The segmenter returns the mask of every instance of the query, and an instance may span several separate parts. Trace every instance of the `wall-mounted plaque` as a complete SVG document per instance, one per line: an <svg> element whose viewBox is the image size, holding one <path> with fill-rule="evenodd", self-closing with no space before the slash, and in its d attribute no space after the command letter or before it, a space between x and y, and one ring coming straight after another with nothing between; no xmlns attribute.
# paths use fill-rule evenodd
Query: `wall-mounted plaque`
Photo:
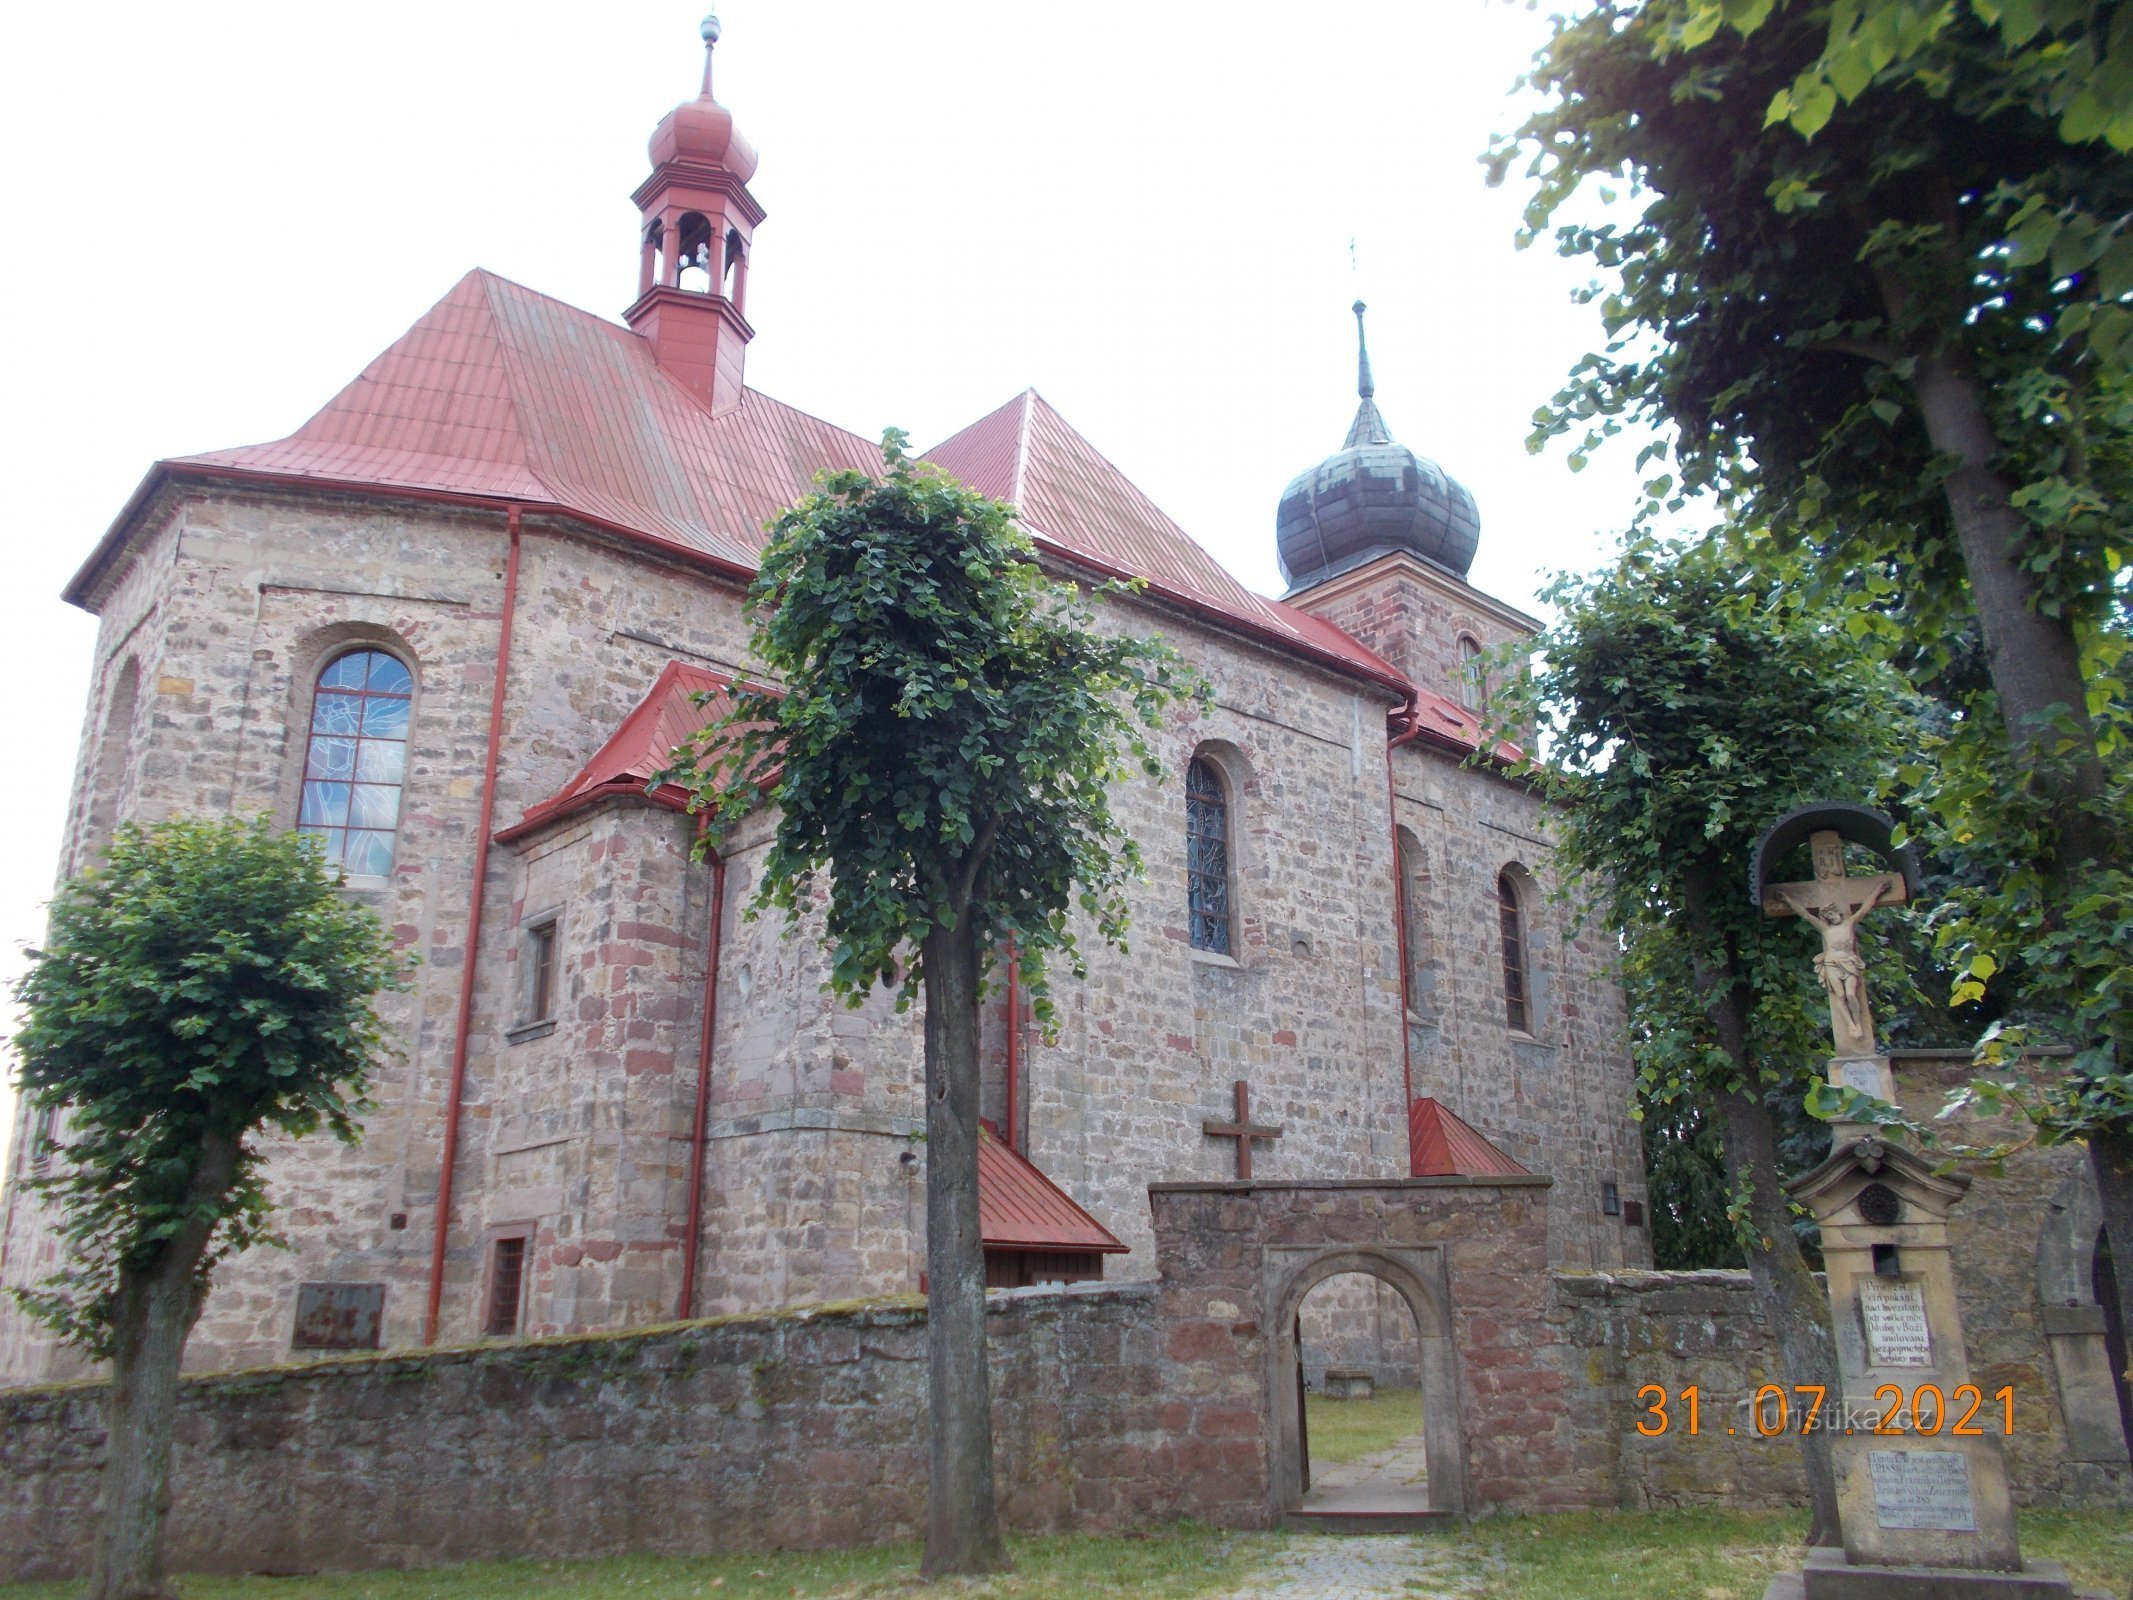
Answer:
<svg viewBox="0 0 2133 1600"><path fill-rule="evenodd" d="M367 1350L380 1348L385 1284L379 1283L309 1282L299 1284L292 1349L341 1350Z"/></svg>
<svg viewBox="0 0 2133 1600"><path fill-rule="evenodd" d="M1877 1524L1883 1529L1975 1532L1977 1527L1967 1456L1953 1451L1900 1450L1867 1452L1874 1492Z"/></svg>
<svg viewBox="0 0 2133 1600"><path fill-rule="evenodd" d="M1858 1297L1871 1366L1930 1366L1931 1344L1924 1304L1923 1286L1915 1281L1863 1277L1858 1280Z"/></svg>

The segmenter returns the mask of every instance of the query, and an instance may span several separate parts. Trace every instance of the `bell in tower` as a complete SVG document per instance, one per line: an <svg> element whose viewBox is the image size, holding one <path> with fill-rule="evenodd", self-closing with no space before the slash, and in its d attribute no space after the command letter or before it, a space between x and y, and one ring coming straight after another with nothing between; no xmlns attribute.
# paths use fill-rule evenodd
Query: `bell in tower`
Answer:
<svg viewBox="0 0 2133 1600"><path fill-rule="evenodd" d="M657 126L649 144L652 172L632 197L642 213L639 297L624 315L630 327L651 341L658 364L715 413L729 409L741 399L746 347L754 332L745 318L748 262L753 231L765 214L746 186L757 166L757 155L712 93L712 58L721 30L716 16L706 16L701 29L706 51L701 93L673 110Z"/></svg>

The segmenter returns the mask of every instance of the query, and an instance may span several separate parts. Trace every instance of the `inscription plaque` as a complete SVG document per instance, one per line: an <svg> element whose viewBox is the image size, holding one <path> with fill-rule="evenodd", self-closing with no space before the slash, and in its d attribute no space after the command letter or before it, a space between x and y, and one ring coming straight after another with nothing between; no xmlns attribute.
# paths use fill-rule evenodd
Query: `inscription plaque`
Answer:
<svg viewBox="0 0 2133 1600"><path fill-rule="evenodd" d="M292 1349L363 1350L379 1348L386 1285L379 1283L309 1282L299 1284Z"/></svg>
<svg viewBox="0 0 2133 1600"><path fill-rule="evenodd" d="M1977 1531L1967 1456L1950 1451L1868 1451L1868 1458L1874 1491L1877 1524L1885 1530Z"/></svg>
<svg viewBox="0 0 2133 1600"><path fill-rule="evenodd" d="M1884 1069L1882 1063L1874 1059L1847 1059L1838 1063L1838 1087L1884 1098Z"/></svg>
<svg viewBox="0 0 2133 1600"><path fill-rule="evenodd" d="M1924 1306L1923 1286L1915 1281L1893 1281L1876 1278L1861 1278L1858 1282L1858 1295L1870 1363L1876 1366L1930 1366L1931 1346Z"/></svg>

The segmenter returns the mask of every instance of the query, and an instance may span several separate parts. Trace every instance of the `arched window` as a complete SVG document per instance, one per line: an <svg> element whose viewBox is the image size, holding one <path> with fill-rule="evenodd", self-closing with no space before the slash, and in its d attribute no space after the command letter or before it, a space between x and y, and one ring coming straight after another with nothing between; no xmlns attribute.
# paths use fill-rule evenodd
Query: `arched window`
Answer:
<svg viewBox="0 0 2133 1600"><path fill-rule="evenodd" d="M1431 879L1424 850L1419 838L1403 825L1396 832L1399 902L1406 959L1406 981L1403 996L1410 1012L1426 1016L1433 1008L1434 963L1430 940L1428 905Z"/></svg>
<svg viewBox="0 0 2133 1600"><path fill-rule="evenodd" d="M1506 1018L1509 1027L1517 1032L1530 1033L1532 1017L1526 935L1518 889L1509 870L1499 874L1497 885Z"/></svg>
<svg viewBox="0 0 2133 1600"><path fill-rule="evenodd" d="M317 679L302 790L298 830L322 838L326 858L354 877L384 877L391 872L405 770L413 682L409 669L395 657L377 649L356 649L330 660Z"/></svg>
<svg viewBox="0 0 2133 1600"><path fill-rule="evenodd" d="M1470 709L1480 710L1486 698L1486 668L1481 644L1471 636L1462 634L1457 643L1460 668L1460 692L1463 703Z"/></svg>
<svg viewBox="0 0 2133 1600"><path fill-rule="evenodd" d="M1187 862L1190 939L1191 947L1225 955L1232 954L1232 916L1229 874L1229 820L1227 795L1220 775L1209 760L1195 756L1187 769Z"/></svg>

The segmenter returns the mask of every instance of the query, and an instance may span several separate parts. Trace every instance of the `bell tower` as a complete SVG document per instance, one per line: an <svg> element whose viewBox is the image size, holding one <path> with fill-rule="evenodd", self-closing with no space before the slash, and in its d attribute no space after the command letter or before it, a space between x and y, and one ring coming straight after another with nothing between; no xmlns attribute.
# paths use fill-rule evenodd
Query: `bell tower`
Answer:
<svg viewBox="0 0 2133 1600"><path fill-rule="evenodd" d="M712 98L712 56L721 29L715 14L702 21L705 61L700 96L676 107L656 127L648 147L653 171L632 197L642 213L639 297L623 316L630 327L651 342L658 364L715 413L733 408L741 398L746 347L755 332L744 316L753 229L766 215L746 186L757 166L757 153L735 128L732 114Z"/></svg>

